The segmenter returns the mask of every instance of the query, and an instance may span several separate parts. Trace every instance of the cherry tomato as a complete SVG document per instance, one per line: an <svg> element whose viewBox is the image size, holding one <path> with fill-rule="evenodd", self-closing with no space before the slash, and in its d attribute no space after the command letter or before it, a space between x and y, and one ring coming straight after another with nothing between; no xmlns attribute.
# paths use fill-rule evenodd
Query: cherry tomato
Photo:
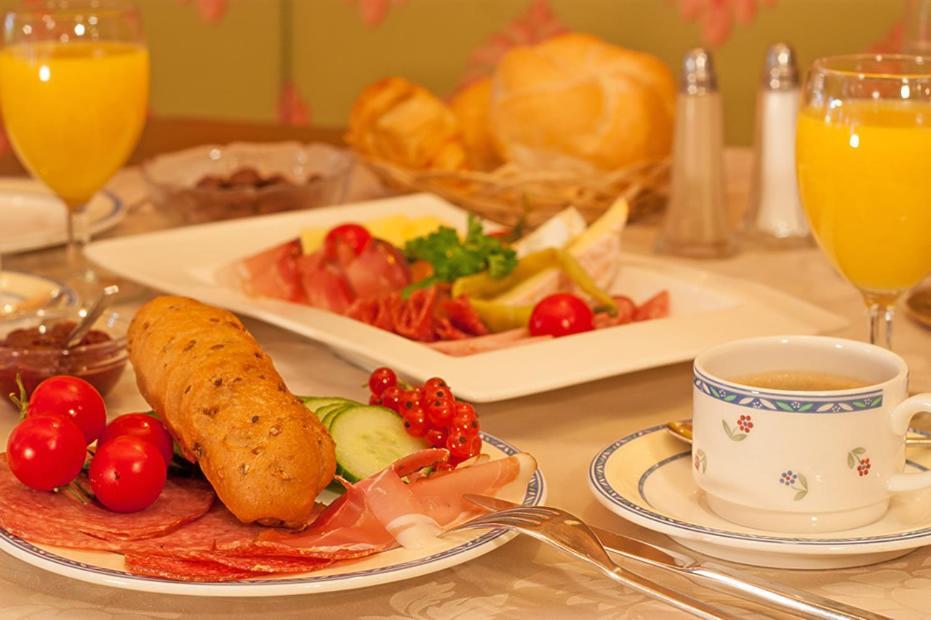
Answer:
<svg viewBox="0 0 931 620"><path fill-rule="evenodd" d="M532 336L541 336L546 335L559 337L592 330L594 326L593 321L593 312L585 301L574 295L566 293L558 293L547 296L536 304L531 314L529 322L529 330Z"/></svg>
<svg viewBox="0 0 931 620"><path fill-rule="evenodd" d="M92 490L99 501L107 508L116 512L133 512L145 509L158 499L165 483L167 472L167 465L158 448L148 441L131 435L123 435L114 438L99 447L91 463L88 474Z"/></svg>
<svg viewBox="0 0 931 620"><path fill-rule="evenodd" d="M335 227L328 232L325 238L325 250L328 256L336 256L337 246L342 243L348 245L357 257L371 240L372 236L367 229L360 225L355 223L347 223Z"/></svg>
<svg viewBox="0 0 931 620"><path fill-rule="evenodd" d="M369 380L369 387L372 394L377 396L382 394L386 388L397 385L397 377L394 371L386 367L381 367L374 370L371 374Z"/></svg>
<svg viewBox="0 0 931 620"><path fill-rule="evenodd" d="M404 425L408 434L417 437L423 437L429 429L429 425L425 414L422 408L418 405L412 409L407 410L403 413Z"/></svg>
<svg viewBox="0 0 931 620"><path fill-rule="evenodd" d="M36 414L28 417L14 428L8 439L7 446L7 461L12 472L22 483L31 488L44 491L48 491L67 485L81 472L86 456L85 437L76 423L65 416Z"/></svg>
<svg viewBox="0 0 931 620"><path fill-rule="evenodd" d="M480 436L462 432L453 432L448 435L446 446L450 453L451 458L457 461L462 461L475 456L480 453L481 447L481 441Z"/></svg>
<svg viewBox="0 0 931 620"><path fill-rule="evenodd" d="M106 408L103 398L90 383L77 377L62 375L57 375L44 380L35 389L29 399L27 415L48 414L68 416L75 422L84 435L86 445L99 438L106 425Z"/></svg>
<svg viewBox="0 0 931 620"><path fill-rule="evenodd" d="M447 431L442 429L432 428L425 433L425 437L432 447L437 448L445 448L447 440Z"/></svg>
<svg viewBox="0 0 931 620"><path fill-rule="evenodd" d="M453 404L448 400L437 399L430 402L424 408L428 421L433 428L446 428L453 416Z"/></svg>
<svg viewBox="0 0 931 620"><path fill-rule="evenodd" d="M381 395L382 402L382 406L386 407L396 412L400 412L401 408L401 397L402 391L396 386L390 386L383 391Z"/></svg>
<svg viewBox="0 0 931 620"><path fill-rule="evenodd" d="M173 447L173 439L164 424L159 420L150 415L143 413L132 413L119 416L108 424L101 437L98 441L98 448L118 436L131 435L153 443L160 451L166 464L171 462L174 454Z"/></svg>

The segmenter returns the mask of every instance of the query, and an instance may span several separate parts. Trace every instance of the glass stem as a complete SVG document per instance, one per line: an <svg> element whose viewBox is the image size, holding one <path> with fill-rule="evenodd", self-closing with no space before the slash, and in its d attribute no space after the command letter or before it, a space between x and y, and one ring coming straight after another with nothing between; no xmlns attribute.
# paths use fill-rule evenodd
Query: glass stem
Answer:
<svg viewBox="0 0 931 620"><path fill-rule="evenodd" d="M890 304L885 304L874 302L869 304L870 326L870 343L878 345L890 350L892 349L892 330L895 311L895 306Z"/></svg>
<svg viewBox="0 0 931 620"><path fill-rule="evenodd" d="M96 275L90 268L84 257L84 249L90 239L90 229L86 203L74 206L69 205L68 229L67 262L71 271L76 274L80 280L90 284L96 282Z"/></svg>

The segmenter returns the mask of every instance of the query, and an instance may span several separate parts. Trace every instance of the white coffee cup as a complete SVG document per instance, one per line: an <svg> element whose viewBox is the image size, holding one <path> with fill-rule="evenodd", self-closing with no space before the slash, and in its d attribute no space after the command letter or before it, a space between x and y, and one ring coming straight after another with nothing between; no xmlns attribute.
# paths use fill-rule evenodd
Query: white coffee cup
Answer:
<svg viewBox="0 0 931 620"><path fill-rule="evenodd" d="M822 532L849 529L875 521L887 511L891 494L931 486L931 471L905 474L905 437L911 418L918 412L931 411L931 393L907 398L908 369L904 360L892 352L870 344L843 339L812 336L748 338L704 350L694 361L693 476L712 511L733 522L760 529L787 532ZM734 378L770 372L826 373L857 378L869 385L849 390L795 391L752 387L735 382Z"/></svg>

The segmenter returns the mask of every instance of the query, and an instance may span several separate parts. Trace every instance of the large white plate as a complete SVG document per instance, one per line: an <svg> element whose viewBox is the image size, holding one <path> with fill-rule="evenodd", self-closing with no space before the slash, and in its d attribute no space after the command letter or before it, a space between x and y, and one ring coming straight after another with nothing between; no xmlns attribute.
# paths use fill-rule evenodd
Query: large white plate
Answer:
<svg viewBox="0 0 931 620"><path fill-rule="evenodd" d="M24 178L0 178L0 230L3 234L0 238L0 253L11 253L50 247L63 243L67 240L66 225L67 211L65 205L37 180ZM107 190L96 194L87 205L89 226L92 236L115 226L125 216L125 208L119 197Z"/></svg>
<svg viewBox="0 0 931 620"><path fill-rule="evenodd" d="M846 323L843 319L766 287L642 256L624 255L622 267L611 289L640 301L665 288L671 295L671 318L644 322L464 357L447 356L417 342L326 311L271 299L252 298L218 282L214 275L221 266L297 236L302 227L329 227L345 221L360 221L390 214L431 215L464 227L467 213L434 196L421 194L335 207L210 224L92 243L86 250L91 260L122 276L155 288L188 296L258 318L325 343L366 367L388 365L419 381L434 376L444 376L463 398L478 402L501 400L689 359L707 346L735 338L788 333L807 334L839 328ZM489 368L508 369L504 372L489 372Z"/></svg>
<svg viewBox="0 0 931 620"><path fill-rule="evenodd" d="M131 590L169 594L218 597L258 597L291 595L357 589L411 578L431 573L463 563L496 549L513 538L516 533L500 530L455 533L445 537L442 546L426 552L399 548L308 574L270 579L232 582L190 583L132 575L124 570L122 556L116 553L83 551L32 544L0 529L0 549L30 564L57 574L95 584ZM507 499L529 505L540 505L546 497L545 481L538 469L524 491ZM494 459L519 452L516 448L501 440L483 433L484 451Z"/></svg>
<svg viewBox="0 0 931 620"><path fill-rule="evenodd" d="M689 448L666 432L664 425L642 430L616 441L597 454L590 465L589 484L596 498L611 511L626 519L649 529L666 534L684 546L712 556L736 562L767 567L822 570L864 565L892 559L931 542L931 493L924 491L894 496L887 514L874 523L842 532L807 535L758 530L731 523L711 511L691 475L692 460ZM931 462L931 454L920 446L909 454L908 469L924 471Z"/></svg>

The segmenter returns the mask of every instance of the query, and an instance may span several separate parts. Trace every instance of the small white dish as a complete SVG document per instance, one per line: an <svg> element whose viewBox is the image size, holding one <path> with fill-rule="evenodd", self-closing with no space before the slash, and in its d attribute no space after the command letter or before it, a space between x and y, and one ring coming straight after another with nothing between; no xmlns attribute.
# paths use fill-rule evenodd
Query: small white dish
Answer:
<svg viewBox="0 0 931 620"><path fill-rule="evenodd" d="M0 271L0 316L16 312L18 306L24 303L28 305L37 304L33 309L37 309L44 306L54 300L56 306L74 306L78 301L76 291L57 281L37 275L11 271Z"/></svg>
<svg viewBox="0 0 931 620"><path fill-rule="evenodd" d="M129 590L166 594L213 597L256 597L281 596L361 589L425 575L458 565L485 554L505 544L516 536L516 532L501 529L461 532L444 537L440 547L428 551L396 548L350 562L342 563L311 573L258 580L197 583L139 576L125 572L122 555L115 553L69 549L33 544L0 529L0 550L43 570L93 584ZM545 501L546 491L543 475L538 469L532 476L525 491L505 499L529 505L539 505ZM484 451L494 459L517 453L519 449L483 432Z"/></svg>
<svg viewBox="0 0 931 620"><path fill-rule="evenodd" d="M27 178L0 178L0 229L3 233L0 243L0 255L51 247L64 243L67 239L66 225L67 211L65 205L38 180ZM120 198L111 192L104 190L95 195L87 205L88 219L91 234L95 235L111 228L125 217L125 206Z"/></svg>
<svg viewBox="0 0 931 620"><path fill-rule="evenodd" d="M711 511L693 480L691 451L680 441L674 438L660 425L634 433L616 441L597 454L589 467L589 485L597 500L614 513L641 526L667 535L683 546L713 557L750 565L778 568L822 570L866 565L893 559L931 542L931 491L918 491L894 497L886 514L875 523L840 532L804 535L752 529L729 522ZM925 471L931 464L931 451L918 448L910 452L907 471Z"/></svg>
<svg viewBox="0 0 931 620"><path fill-rule="evenodd" d="M464 229L468 213L433 195L422 194L207 224L90 243L85 252L89 259L123 277L163 291L189 296L290 330L326 344L346 358L368 369L386 365L417 381L442 375L464 399L476 402L496 401L537 393L620 374L687 360L713 344L744 337L787 333L808 334L842 328L847 320L800 300L758 284L706 272L650 257L622 253L619 272L610 290L641 302L662 290L670 292L671 306L669 318L641 322L460 357L448 356L418 342L324 310L274 299L250 297L216 278L218 270L238 260L297 237L303 228L327 228L349 221L361 222L402 212L413 217L429 215ZM509 372L489 373L489 368L507 368Z"/></svg>

